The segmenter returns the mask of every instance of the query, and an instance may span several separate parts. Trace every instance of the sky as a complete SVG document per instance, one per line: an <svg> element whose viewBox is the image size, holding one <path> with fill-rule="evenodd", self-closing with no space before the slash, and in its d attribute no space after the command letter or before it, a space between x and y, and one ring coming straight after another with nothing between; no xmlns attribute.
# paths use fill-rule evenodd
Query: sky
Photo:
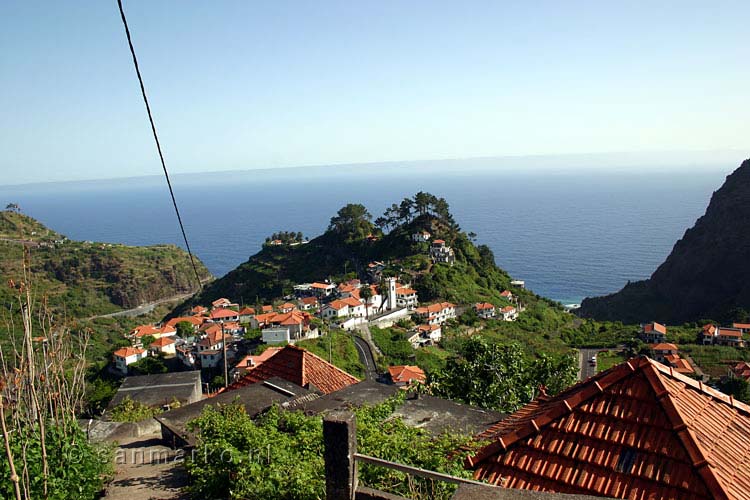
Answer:
<svg viewBox="0 0 750 500"><path fill-rule="evenodd" d="M750 30L750 2L663 1L659 2L534 1L530 2L412 0L408 1L251 1L123 0L168 167L175 173L186 173L336 164L504 156L676 152L689 159L691 152L715 151L750 157ZM107 178L160 174L160 167L115 0L59 1L2 0L0 14L0 184Z"/></svg>

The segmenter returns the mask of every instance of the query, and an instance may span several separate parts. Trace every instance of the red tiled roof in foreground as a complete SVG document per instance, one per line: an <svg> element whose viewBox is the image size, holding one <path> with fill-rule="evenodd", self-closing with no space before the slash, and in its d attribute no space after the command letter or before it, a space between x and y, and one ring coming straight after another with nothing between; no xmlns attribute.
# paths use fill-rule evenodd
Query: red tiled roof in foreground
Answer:
<svg viewBox="0 0 750 500"><path fill-rule="evenodd" d="M555 397L541 397L481 434L478 438L493 441L467 460L467 466L476 469L475 478L511 488L634 499L750 499L750 407L650 359L641 357L616 366L568 389Z"/></svg>
<svg viewBox="0 0 750 500"><path fill-rule="evenodd" d="M252 369L242 378L228 387L229 390L264 381L273 377L279 377L303 387L313 386L325 394L328 394L360 382L357 378L327 362L321 358L302 348L292 345L287 345L257 367Z"/></svg>

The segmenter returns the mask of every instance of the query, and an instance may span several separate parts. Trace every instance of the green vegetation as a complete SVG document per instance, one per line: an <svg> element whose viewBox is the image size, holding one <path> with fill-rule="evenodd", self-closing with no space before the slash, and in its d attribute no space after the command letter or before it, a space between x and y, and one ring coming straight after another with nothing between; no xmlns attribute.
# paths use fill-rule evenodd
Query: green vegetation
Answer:
<svg viewBox="0 0 750 500"><path fill-rule="evenodd" d="M578 365L577 357L572 355L554 356L541 353L535 358L527 357L519 344L502 345L489 343L480 337L471 337L460 344L458 355L448 359L445 369L433 375L428 388L432 394L465 402L465 403L506 412L513 412L534 398L542 386L552 395L568 387L576 380Z"/></svg>
<svg viewBox="0 0 750 500"><path fill-rule="evenodd" d="M736 399L745 403L750 403L750 385L747 380L737 377L729 376L721 379L718 383L718 389L725 394L731 395Z"/></svg>
<svg viewBox="0 0 750 500"><path fill-rule="evenodd" d="M364 378L364 367L360 361L356 346L350 333L334 330L318 338L300 341L296 345L306 349L320 357L330 362L339 368L360 379Z"/></svg>
<svg viewBox="0 0 750 500"><path fill-rule="evenodd" d="M187 254L176 246L164 245L145 247L133 247L113 244L70 241L31 218L16 212L0 211L0 238L31 241L26 247L16 242L0 241L0 275L13 281L16 286L33 284L36 306L42 301L60 319L77 320L114 312L173 295L188 292L195 288L195 278ZM18 316L18 303L13 288L2 286L0 290L0 304L6 312L0 325L0 340L7 339L6 315ZM199 261L198 268L204 279L211 276ZM27 261L27 269L22 268Z"/></svg>
<svg viewBox="0 0 750 500"><path fill-rule="evenodd" d="M680 349L688 353L695 362L705 373L714 378L720 378L726 375L730 367L739 361L750 361L750 352L746 349L741 349L725 346L682 345L681 344Z"/></svg>
<svg viewBox="0 0 750 500"><path fill-rule="evenodd" d="M127 395L120 403L113 408L110 414L111 420L118 422L137 422L151 418L162 413L161 408L154 408L134 400Z"/></svg>
<svg viewBox="0 0 750 500"><path fill-rule="evenodd" d="M287 244L300 243L304 241L303 233L299 232L294 232L280 231L273 234L265 239L265 244L270 244L275 241L279 241L283 244Z"/></svg>
<svg viewBox="0 0 750 500"><path fill-rule="evenodd" d="M164 362L160 357L148 356L128 366L128 368L133 375L143 375L165 373L169 370L168 369Z"/></svg>
<svg viewBox="0 0 750 500"><path fill-rule="evenodd" d="M25 456L26 474L30 493L24 498L77 499L98 499L106 478L113 474L112 461L112 450L108 447L89 443L85 434L73 418L64 427L46 426L44 447L47 455L46 461L47 471L43 470L42 445L38 432L27 434L12 433L9 443L12 455L18 460ZM7 458L4 452L0 459L0 497L7 499L15 498L13 483L8 478L12 476ZM16 463L17 472L20 472L21 463ZM46 483L47 495L43 494Z"/></svg>
<svg viewBox="0 0 750 500"><path fill-rule="evenodd" d="M207 407L201 416L189 425L195 430L199 430L198 447L207 453L197 453L187 461L187 469L191 479L190 493L201 498L264 499L268 498L314 500L324 497L325 483L323 457L322 420L321 416L306 416L300 412L283 412L276 406L253 422L241 406L232 404L215 408ZM470 477L470 472L463 469L462 463L467 452L455 452L472 444L468 437L447 434L434 438L422 430L408 427L398 418L393 418L392 413L403 401L403 394L379 405L356 410L358 451L373 456L463 477ZM410 479L400 472L362 464L359 471L359 480L364 485L415 498L449 498L455 488L445 483Z"/></svg>
<svg viewBox="0 0 750 500"><path fill-rule="evenodd" d="M597 371L604 371L610 368L627 360L626 354L621 351L613 350L608 350L597 353Z"/></svg>

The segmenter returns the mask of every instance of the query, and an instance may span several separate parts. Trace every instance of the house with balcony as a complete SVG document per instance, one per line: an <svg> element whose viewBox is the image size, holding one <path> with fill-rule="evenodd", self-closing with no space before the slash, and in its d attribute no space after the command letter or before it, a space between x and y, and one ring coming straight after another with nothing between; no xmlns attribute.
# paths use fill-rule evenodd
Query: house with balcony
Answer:
<svg viewBox="0 0 750 500"><path fill-rule="evenodd" d="M115 350L113 354L113 361L115 369L125 376L128 372L128 366L148 356L148 352L144 349L136 347L126 347Z"/></svg>
<svg viewBox="0 0 750 500"><path fill-rule="evenodd" d="M454 304L447 302L439 302L441 303L432 304L428 306L418 307L415 311L414 318L421 322L428 325L438 325L456 317L455 306Z"/></svg>
<svg viewBox="0 0 750 500"><path fill-rule="evenodd" d="M500 309L499 313L499 317L504 321L516 321L518 318L518 311L516 307L508 305Z"/></svg>
<svg viewBox="0 0 750 500"><path fill-rule="evenodd" d="M479 303L475 304L473 308L479 318L488 319L492 318L496 316L496 308L493 304L484 302L485 303Z"/></svg>
<svg viewBox="0 0 750 500"><path fill-rule="evenodd" d="M652 322L647 324L642 325L640 337L645 343L654 344L664 343L666 341L667 329L665 325L656 322Z"/></svg>
<svg viewBox="0 0 750 500"><path fill-rule="evenodd" d="M434 263L445 263L451 265L453 265L455 261L455 254L453 250L450 246L447 246L445 241L441 239L435 239L430 246L430 256Z"/></svg>

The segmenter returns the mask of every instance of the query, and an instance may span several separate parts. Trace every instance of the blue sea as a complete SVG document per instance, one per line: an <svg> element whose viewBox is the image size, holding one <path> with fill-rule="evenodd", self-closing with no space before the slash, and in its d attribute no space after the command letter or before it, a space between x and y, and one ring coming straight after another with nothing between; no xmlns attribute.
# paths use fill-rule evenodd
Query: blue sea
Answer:
<svg viewBox="0 0 750 500"><path fill-rule="evenodd" d="M463 230L476 232L478 241L492 248L498 264L537 293L565 303L578 303L585 297L617 292L627 281L647 278L669 253L676 242L704 211L713 191L719 187L732 169L611 169L496 169L457 164L448 168L404 167L394 164L320 167L183 175L174 176L173 183L192 248L216 277L226 273L258 251L265 237L278 230L301 231L312 238L326 229L330 217L347 202L364 203L376 218L389 205L422 189L446 198ZM56 183L0 187L0 203L18 202L24 212L73 239L144 245L168 242L183 245L164 179L156 176L115 180Z"/></svg>

